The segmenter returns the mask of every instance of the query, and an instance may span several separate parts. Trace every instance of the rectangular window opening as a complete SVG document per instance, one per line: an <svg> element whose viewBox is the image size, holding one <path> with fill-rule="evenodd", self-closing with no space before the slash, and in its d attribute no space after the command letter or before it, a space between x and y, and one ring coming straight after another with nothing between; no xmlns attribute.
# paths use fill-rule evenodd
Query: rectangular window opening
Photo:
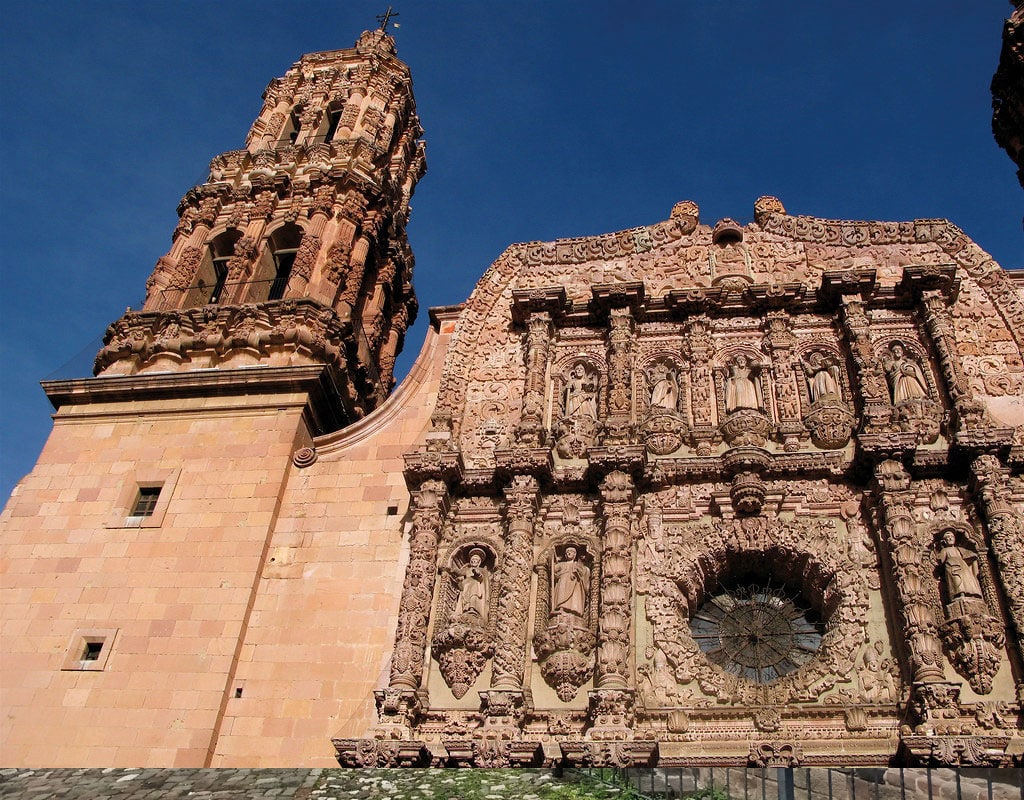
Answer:
<svg viewBox="0 0 1024 800"><path fill-rule="evenodd" d="M104 645L104 641L86 641L80 661L98 661Z"/></svg>
<svg viewBox="0 0 1024 800"><path fill-rule="evenodd" d="M149 517L153 515L162 487L156 486L154 487L140 487L130 515L133 517Z"/></svg>

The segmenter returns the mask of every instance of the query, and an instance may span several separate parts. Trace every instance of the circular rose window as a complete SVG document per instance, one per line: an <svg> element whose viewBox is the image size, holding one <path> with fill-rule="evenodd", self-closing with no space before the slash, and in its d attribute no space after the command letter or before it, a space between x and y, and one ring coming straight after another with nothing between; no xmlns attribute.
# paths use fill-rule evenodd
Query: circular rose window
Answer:
<svg viewBox="0 0 1024 800"><path fill-rule="evenodd" d="M705 602L690 620L691 632L700 649L710 661L727 672L758 683L767 683L796 670L814 656L820 646L824 627L816 613L797 592L760 583L753 583L722 588Z"/></svg>

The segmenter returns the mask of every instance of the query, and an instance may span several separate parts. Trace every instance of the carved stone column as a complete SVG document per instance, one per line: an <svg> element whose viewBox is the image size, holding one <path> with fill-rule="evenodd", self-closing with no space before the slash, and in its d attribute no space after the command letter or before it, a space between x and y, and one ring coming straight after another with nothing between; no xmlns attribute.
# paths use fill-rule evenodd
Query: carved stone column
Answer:
<svg viewBox="0 0 1024 800"><path fill-rule="evenodd" d="M632 546L630 524L634 495L633 481L628 474L614 470L606 476L601 485L603 527L595 689L590 692L590 713L592 726L587 736L594 739L622 739L631 737L633 702L635 691L628 683L632 592Z"/></svg>
<svg viewBox="0 0 1024 800"><path fill-rule="evenodd" d="M516 432L519 443L529 447L539 446L543 444L544 392L552 328L551 315L546 311L532 311L527 321L526 348L525 362L526 374L522 412L519 425Z"/></svg>
<svg viewBox="0 0 1024 800"><path fill-rule="evenodd" d="M688 325L684 342L684 349L689 361L690 407L692 414L694 443L699 456L710 456L712 443L717 434L712 410L714 406L714 390L712 380L712 373L709 365L713 347L709 320L702 316L691 319Z"/></svg>
<svg viewBox="0 0 1024 800"><path fill-rule="evenodd" d="M886 460L876 466L875 477L879 488L883 520L882 539L892 564L894 581L913 680L915 684L944 681L943 663L937 623L928 600L930 583L934 580L929 566L924 563L923 556L927 546L918 540L916 523L913 516L913 500L910 491L910 478L900 461Z"/></svg>
<svg viewBox="0 0 1024 800"><path fill-rule="evenodd" d="M499 580L501 594L498 603L495 638L495 652L492 664L491 688L497 689L522 691L526 656L527 640L526 625L529 606L529 590L532 568L534 522L539 506L539 482L534 476L516 474L505 491L505 515L506 519L505 546Z"/></svg>
<svg viewBox="0 0 1024 800"><path fill-rule="evenodd" d="M318 187L314 192L313 206L310 211L310 223L303 236L292 267L284 297L289 298L305 296L321 246L325 228L333 210L334 192L332 185Z"/></svg>
<svg viewBox="0 0 1024 800"><path fill-rule="evenodd" d="M631 357L633 334L633 319L629 307L610 308L609 317L608 346L608 375L606 399L607 414L604 427L605 432L603 444L629 444L632 418L632 362Z"/></svg>
<svg viewBox="0 0 1024 800"><path fill-rule="evenodd" d="M395 382L394 375L394 367L399 346L408 328L410 315L408 301L398 304L392 315L387 338L380 350L380 361L379 366L381 383L385 393L390 391Z"/></svg>
<svg viewBox="0 0 1024 800"><path fill-rule="evenodd" d="M891 417L890 399L885 378L878 366L870 333L870 323L866 313L865 304L858 294L844 294L841 298L840 320L849 343L851 355L856 368L856 377L864 403L865 430L871 431L887 427Z"/></svg>
<svg viewBox="0 0 1024 800"><path fill-rule="evenodd" d="M926 329L938 353L940 366L946 387L954 407L953 429L957 431L957 442L964 446L983 446L1002 440L1008 440L1012 435L1012 429L998 427L989 419L983 404L976 400L970 390L968 381L964 374L955 342L955 332L949 306L948 292L937 290L921 291L921 303Z"/></svg>
<svg viewBox="0 0 1024 800"><path fill-rule="evenodd" d="M1024 660L1024 521L1012 502L1007 479L1009 472L994 455L982 455L973 460L971 467L975 492L975 500L988 529L990 544L999 567L998 577L1003 589L1016 635L1010 637L1020 657Z"/></svg>
<svg viewBox="0 0 1024 800"><path fill-rule="evenodd" d="M788 453L799 449L799 437L804 431L800 418L800 411L793 357L793 349L797 341L792 330L792 319L784 310L768 311L765 318L765 326L766 340L772 354L775 390L778 405L779 423L779 431L783 439L784 447Z"/></svg>
<svg viewBox="0 0 1024 800"><path fill-rule="evenodd" d="M349 260L349 267L343 288L338 297L338 304L345 306L340 312L347 312L346 316L350 316L352 309L356 306L363 283L366 266L366 262L372 242L376 237L379 221L375 213L369 212L363 222L361 233L353 245Z"/></svg>
<svg viewBox="0 0 1024 800"><path fill-rule="evenodd" d="M630 524L634 490L632 477L620 471L613 471L606 476L601 485L603 528L601 559L601 584L599 604L597 675L595 684L597 688L626 688L628 684L628 658L630 646L630 626L632 591L631 573L632 555Z"/></svg>
<svg viewBox="0 0 1024 800"><path fill-rule="evenodd" d="M418 690L422 678L428 621L436 576L437 547L450 502L446 484L442 480L430 479L422 482L413 494L413 512L410 560L407 569L400 603L399 618L391 670L390 689Z"/></svg>

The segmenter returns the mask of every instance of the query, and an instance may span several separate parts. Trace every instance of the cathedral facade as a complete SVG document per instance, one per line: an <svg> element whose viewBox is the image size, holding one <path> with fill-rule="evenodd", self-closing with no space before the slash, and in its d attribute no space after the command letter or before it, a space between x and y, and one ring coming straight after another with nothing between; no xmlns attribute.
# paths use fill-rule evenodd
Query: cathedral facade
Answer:
<svg viewBox="0 0 1024 800"><path fill-rule="evenodd" d="M431 330L411 373L389 397L395 358L416 308L405 223L425 160L409 75L386 32L370 31L352 49L307 55L269 86L245 147L214 158L208 181L185 195L172 248L151 274L145 306L111 325L91 379L43 384L56 409L54 430L35 469L19 486L4 512L4 749L11 764L208 766L859 765L1019 766L1024 752L1024 287L948 221L850 222L791 214L772 196L757 200L752 223L702 222L696 202L678 202L665 221L607 235L509 246L462 305L431 310Z"/></svg>

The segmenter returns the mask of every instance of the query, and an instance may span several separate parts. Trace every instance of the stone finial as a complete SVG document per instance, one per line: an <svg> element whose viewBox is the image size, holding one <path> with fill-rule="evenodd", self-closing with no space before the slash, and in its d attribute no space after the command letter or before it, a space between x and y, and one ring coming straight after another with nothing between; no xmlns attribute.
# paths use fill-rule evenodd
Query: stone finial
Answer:
<svg viewBox="0 0 1024 800"><path fill-rule="evenodd" d="M712 232L712 240L715 244L720 243L742 241L743 237L743 230L739 223L730 218L723 218L716 223Z"/></svg>
<svg viewBox="0 0 1024 800"><path fill-rule="evenodd" d="M683 200L674 205L671 212L670 218L674 220L690 222L695 226L699 221L699 207L696 202L689 200Z"/></svg>
<svg viewBox="0 0 1024 800"><path fill-rule="evenodd" d="M781 201L777 197L765 195L758 198L755 202L754 207L755 220L760 226L766 217L772 214L786 214L786 211Z"/></svg>

